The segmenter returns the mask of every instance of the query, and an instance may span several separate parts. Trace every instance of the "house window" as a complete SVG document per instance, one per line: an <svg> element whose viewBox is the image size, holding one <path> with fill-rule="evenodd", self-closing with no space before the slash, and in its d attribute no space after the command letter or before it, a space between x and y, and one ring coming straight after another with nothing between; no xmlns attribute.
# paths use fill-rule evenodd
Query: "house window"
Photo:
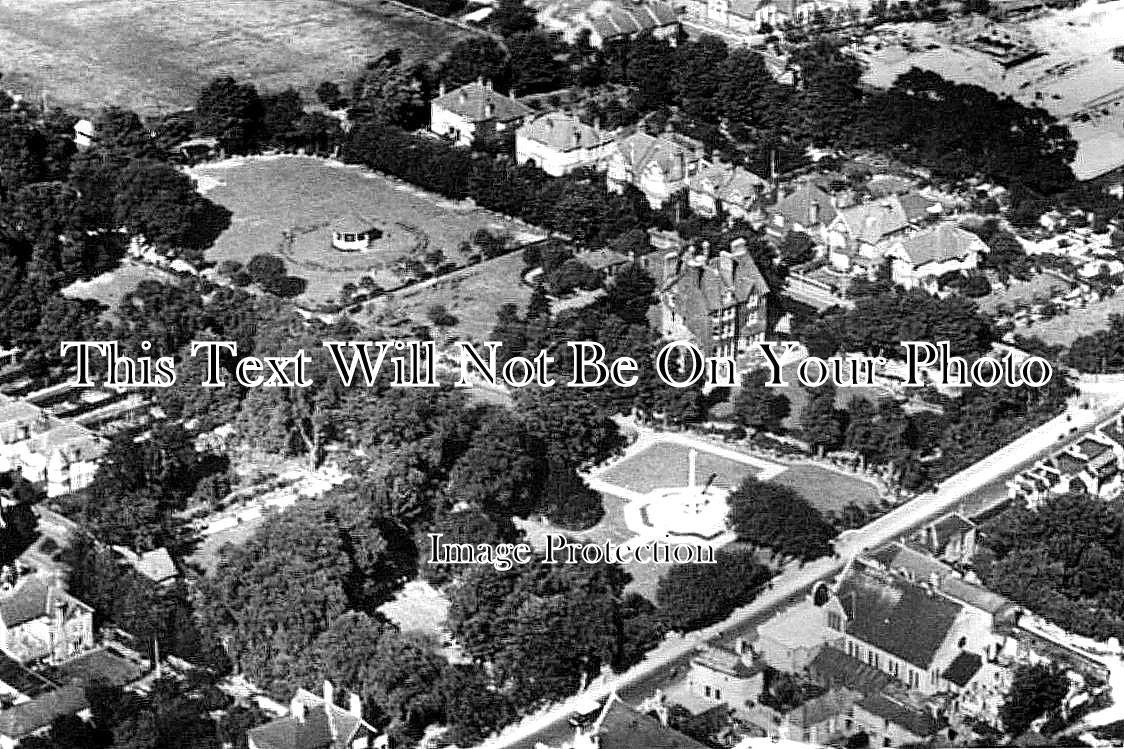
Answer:
<svg viewBox="0 0 1124 749"><path fill-rule="evenodd" d="M967 644L967 640L966 636L962 636L958 642L958 649L964 649Z"/></svg>
<svg viewBox="0 0 1124 749"><path fill-rule="evenodd" d="M828 612L827 618L828 626L832 629L838 631L842 631L841 617L838 612Z"/></svg>
<svg viewBox="0 0 1124 749"><path fill-rule="evenodd" d="M722 699L721 692L720 690L716 688L714 692L714 695L716 700L720 700Z"/></svg>

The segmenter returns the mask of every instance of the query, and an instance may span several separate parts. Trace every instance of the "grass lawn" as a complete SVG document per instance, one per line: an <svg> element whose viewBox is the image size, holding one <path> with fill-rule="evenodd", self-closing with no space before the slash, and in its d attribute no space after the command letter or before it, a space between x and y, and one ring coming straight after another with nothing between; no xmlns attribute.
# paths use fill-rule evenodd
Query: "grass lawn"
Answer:
<svg viewBox="0 0 1124 749"><path fill-rule="evenodd" d="M472 33L396 5L375 0L360 3L331 0L177 0L38 0L34 3L0 0L0 69L5 71L5 86L35 96L46 91L49 104L89 113L112 103L147 115L192 106L200 88L215 77L229 75L275 92L293 85L312 101L315 85L325 80L346 81L366 62L393 48L401 49L408 60L431 61Z"/></svg>
<svg viewBox="0 0 1124 749"><path fill-rule="evenodd" d="M662 487L680 487L688 485L688 448L674 443L660 442L620 461L598 476L603 480L624 488L643 493ZM699 450L697 461L697 482L704 482L713 474L717 474L714 483L715 487L734 488L747 476L760 473L755 467Z"/></svg>
<svg viewBox="0 0 1124 749"><path fill-rule="evenodd" d="M517 251L458 272L451 277L421 288L408 287L390 296L375 300L369 307L380 326L388 330L405 327L409 323L426 322L426 311L433 305L443 304L459 321L445 332L455 340L487 340L494 326L497 309L504 303L515 303L523 312L532 291L520 282L520 275L524 266L521 252Z"/></svg>
<svg viewBox="0 0 1124 749"><path fill-rule="evenodd" d="M397 258L440 248L451 262L463 261L457 247L478 228L491 227L509 231L518 238L528 238L524 227L502 220L487 211L441 199L361 169L309 157L287 156L222 162L201 166L192 171L208 197L233 211L232 225L206 254L208 261L236 260L244 262L256 254L267 252L283 256L290 274L305 279L308 285L300 299L306 302L336 301L341 285L369 275L386 288L401 283L391 268ZM370 252L344 253L331 248L329 223L338 218L351 215L368 219L384 232ZM298 236L290 246L282 240L284 231L292 231Z"/></svg>
<svg viewBox="0 0 1124 749"><path fill-rule="evenodd" d="M1028 326L1018 326L1013 330L1017 334L1039 337L1048 344L1059 344L1069 346L1077 336L1090 334L1098 330L1107 329L1110 314L1124 314L1124 295L1118 294L1082 308L1070 310L1068 314L1060 315L1049 320L1035 322Z"/></svg>
<svg viewBox="0 0 1124 749"><path fill-rule="evenodd" d="M876 489L866 481L827 469L811 465L794 465L771 480L795 489L809 502L823 513L830 512L840 513L843 507L853 502L861 506L879 502L879 495Z"/></svg>
<svg viewBox="0 0 1124 749"><path fill-rule="evenodd" d="M163 283L176 282L175 277L152 267L125 262L116 269L102 274L88 281L78 281L63 289L63 295L72 298L93 299L107 306L107 314L112 315L124 295L134 290L142 280L155 280Z"/></svg>

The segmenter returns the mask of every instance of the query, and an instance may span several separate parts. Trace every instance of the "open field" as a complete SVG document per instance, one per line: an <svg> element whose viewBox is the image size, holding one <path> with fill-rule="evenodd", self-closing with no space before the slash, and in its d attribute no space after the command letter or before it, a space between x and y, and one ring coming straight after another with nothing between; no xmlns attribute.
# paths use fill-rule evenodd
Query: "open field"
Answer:
<svg viewBox="0 0 1124 749"><path fill-rule="evenodd" d="M1124 296L1117 294L1085 307L1070 310L1068 314L1060 315L1050 319L1036 322L1029 326L1018 325L1013 331L1017 334L1039 337L1048 344L1060 344L1068 346L1078 336L1090 334L1098 330L1107 328L1110 314L1124 314Z"/></svg>
<svg viewBox="0 0 1124 749"><path fill-rule="evenodd" d="M773 478L775 482L786 485L796 490L810 503L823 513L832 512L839 514L843 508L852 502L862 507L879 501L879 494L872 484L860 479L813 465L795 465Z"/></svg>
<svg viewBox="0 0 1124 749"><path fill-rule="evenodd" d="M174 276L149 266L126 262L117 268L87 281L78 281L63 289L63 295L72 298L94 299L107 307L107 314L113 314L125 294L131 292L141 281L150 280L166 283L176 281Z"/></svg>
<svg viewBox="0 0 1124 749"><path fill-rule="evenodd" d="M34 95L46 92L49 102L86 113L111 103L149 114L191 106L201 86L221 74L253 82L263 89L280 90L292 85L308 95L323 80L345 81L369 59L398 47L410 58L428 62L470 33L380 0L110 0L37 0L33 3L0 0L0 68L5 74L5 84Z"/></svg>
<svg viewBox="0 0 1124 749"><path fill-rule="evenodd" d="M631 456L625 458L599 475L600 479L632 491L646 493L657 488L688 486L688 448L669 442L658 442ZM716 487L733 489L737 487L745 477L760 473L754 466L738 462L699 450L697 460L697 481L703 483L713 474L717 474L714 483Z"/></svg>
<svg viewBox="0 0 1124 749"><path fill-rule="evenodd" d="M208 261L236 260L244 262L257 253L275 253L284 257L289 274L305 279L308 285L301 299L307 302L336 301L340 287L368 275L386 288L402 283L392 267L398 258L440 248L451 262L463 262L457 247L480 227L502 228L521 238L524 229L493 214L467 205L454 203L359 168L308 157L285 156L232 160L198 167L191 171L208 197L233 211L232 225L206 254ZM370 220L385 233L370 252L344 253L331 248L329 223L351 213ZM290 247L283 240L283 232L296 230L297 238ZM426 295L426 306L434 303Z"/></svg>
<svg viewBox="0 0 1124 749"><path fill-rule="evenodd" d="M390 296L376 299L369 307L382 327L392 330L396 321L424 322L426 318L426 309L437 304L444 305L459 321L445 333L455 340L486 340L495 325L496 311L503 303L515 303L523 312L532 290L519 281L524 267L521 252L517 251L471 267L423 288L409 287Z"/></svg>
<svg viewBox="0 0 1124 749"><path fill-rule="evenodd" d="M1006 70L995 59L981 51L950 42L945 31L930 24L912 24L898 29L912 36L919 51L907 54L900 46L891 45L866 57L869 67L865 81L876 86L886 86L912 66L930 70L956 82L976 84L1000 94L1007 94L1024 104L1041 106L1069 127L1079 146L1073 169L1079 179L1089 179L1124 164L1124 131L1120 130L1124 115L1124 63L1115 61L1111 54L1113 47L1124 44L1124 5L1091 2L1074 9L1051 11L1029 20L1002 24L1000 28L1015 37L1032 40L1045 55L1037 59Z"/></svg>

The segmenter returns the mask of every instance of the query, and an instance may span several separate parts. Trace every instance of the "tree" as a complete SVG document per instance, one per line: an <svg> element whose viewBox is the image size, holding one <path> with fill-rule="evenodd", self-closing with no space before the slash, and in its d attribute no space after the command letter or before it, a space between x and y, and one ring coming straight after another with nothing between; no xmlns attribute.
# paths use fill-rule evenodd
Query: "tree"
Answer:
<svg viewBox="0 0 1124 749"><path fill-rule="evenodd" d="M202 89L196 103L195 111L200 133L218 138L221 147L226 151L234 153L248 153L255 150L263 133L264 107L256 89L252 84L239 84L231 77L219 77Z"/></svg>
<svg viewBox="0 0 1124 749"><path fill-rule="evenodd" d="M478 37L474 36L462 40L453 45L446 60L442 66L438 77L441 82L450 87L460 86L481 79L502 91L507 89L510 79L509 56L503 45L489 37Z"/></svg>
<svg viewBox="0 0 1124 749"><path fill-rule="evenodd" d="M489 25L502 36L507 37L517 34L535 31L538 25L535 10L529 7L521 0L500 0L488 21Z"/></svg>
<svg viewBox="0 0 1124 749"><path fill-rule="evenodd" d="M1016 737L1028 730L1034 721L1044 716L1051 716L1059 712L1070 687L1069 679L1063 671L1054 664L1019 665L1015 671L1011 687L999 711L999 715L1006 733Z"/></svg>
<svg viewBox="0 0 1124 749"><path fill-rule="evenodd" d="M480 508L501 517L519 516L524 518L538 506L543 487L544 463L543 446L540 440L529 432L526 426L505 409L490 409L472 436L470 445L451 468L445 491L453 504L463 503Z"/></svg>
<svg viewBox="0 0 1124 749"><path fill-rule="evenodd" d="M317 87L315 92L320 103L330 110L335 110L340 108L347 103L342 94L340 87L334 81L323 81Z"/></svg>
<svg viewBox="0 0 1124 749"><path fill-rule="evenodd" d="M835 389L833 385L827 384L818 388L808 388L809 397L800 415L801 436L812 448L821 451L833 451L839 447L843 437L841 423L835 407Z"/></svg>
<svg viewBox="0 0 1124 749"><path fill-rule="evenodd" d="M779 432L783 429L783 422L791 413L791 405L788 397L767 386L768 374L764 369L756 369L743 375L740 389L735 397L733 417L736 423L745 428L758 431Z"/></svg>
<svg viewBox="0 0 1124 749"><path fill-rule="evenodd" d="M834 529L812 505L795 490L783 485L759 481L752 476L746 478L727 498L730 508L727 523L735 531L739 539L760 546L769 547L782 554L809 560L830 553L830 542L835 534Z"/></svg>
<svg viewBox="0 0 1124 749"><path fill-rule="evenodd" d="M426 98L419 71L405 63L400 49L394 48L375 59L368 61L363 70L353 83L351 104L349 115L358 119L365 118L409 128L415 127L424 120Z"/></svg>
<svg viewBox="0 0 1124 749"><path fill-rule="evenodd" d="M274 145L287 149L294 149L303 143L302 122L305 116L304 105L301 95L291 87L281 92L262 97L263 116L261 125L264 138Z"/></svg>
<svg viewBox="0 0 1124 749"><path fill-rule="evenodd" d="M656 602L668 625L674 630L691 631L707 626L723 619L739 606L748 604L770 577L769 569L756 563L751 550L727 548L717 551L715 564L686 564L673 566L659 581Z"/></svg>
<svg viewBox="0 0 1124 749"><path fill-rule="evenodd" d="M615 454L623 447L624 439L608 412L576 389L561 387L523 389L517 393L517 405L531 434L535 435L547 445L548 449L575 466L582 468L601 462Z"/></svg>
<svg viewBox="0 0 1124 749"><path fill-rule="evenodd" d="M574 465L561 455L552 451L549 457L545 491L542 504L542 511L552 523L570 530L585 530L594 526L604 517L605 511L603 501L600 493L590 488L578 474Z"/></svg>
<svg viewBox="0 0 1124 749"><path fill-rule="evenodd" d="M618 272L609 286L603 302L607 311L619 317L628 324L647 325L649 308L656 303L656 284L649 273L636 263L631 263Z"/></svg>
<svg viewBox="0 0 1124 749"><path fill-rule="evenodd" d="M792 231L786 235L780 246L780 254L782 262L791 267L805 263L813 259L815 255L815 246L813 241L806 233Z"/></svg>
<svg viewBox="0 0 1124 749"><path fill-rule="evenodd" d="M275 255L265 253L255 255L247 262L246 269L255 283L267 290L275 287L278 282L287 275L284 261Z"/></svg>

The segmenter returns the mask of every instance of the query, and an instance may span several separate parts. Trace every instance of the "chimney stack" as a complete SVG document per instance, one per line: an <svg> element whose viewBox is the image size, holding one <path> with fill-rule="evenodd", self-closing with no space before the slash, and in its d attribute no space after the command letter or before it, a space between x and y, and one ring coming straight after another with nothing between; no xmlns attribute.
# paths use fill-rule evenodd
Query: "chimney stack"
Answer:
<svg viewBox="0 0 1124 749"><path fill-rule="evenodd" d="M362 702L360 696L352 692L349 696L349 714L362 721L363 717Z"/></svg>

